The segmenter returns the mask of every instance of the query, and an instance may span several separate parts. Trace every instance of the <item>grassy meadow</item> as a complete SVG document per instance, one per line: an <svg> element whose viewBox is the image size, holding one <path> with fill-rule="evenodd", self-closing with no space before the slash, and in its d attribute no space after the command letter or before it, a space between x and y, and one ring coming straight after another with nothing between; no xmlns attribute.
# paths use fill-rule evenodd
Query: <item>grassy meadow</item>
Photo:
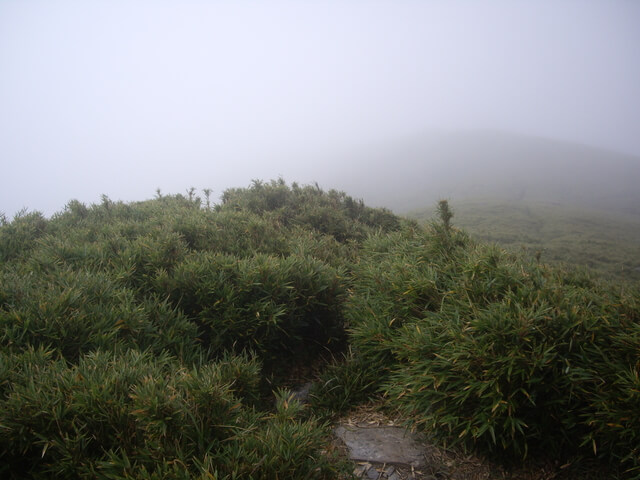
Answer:
<svg viewBox="0 0 640 480"><path fill-rule="evenodd" d="M532 257L540 256L541 261L570 267L587 268L608 279L623 281L640 281L640 213L636 214L568 206L555 203L533 202L511 202L494 200L452 201L455 212L455 224L482 241L497 243L511 251L520 251ZM431 221L435 212L434 208L412 211L408 216L422 222Z"/></svg>
<svg viewBox="0 0 640 480"><path fill-rule="evenodd" d="M74 200L49 220L36 212L22 214L0 225L0 474L1 478L278 479L349 478L351 467L330 449L330 422L341 414L373 400L398 413L442 445L466 450L508 466L541 457L556 463L558 479L583 465L597 465L611 478L640 478L640 292L635 286L601 281L587 272L564 269L479 241L460 229L446 202L440 203L431 223L424 225L366 205L345 194L278 180L225 191L217 205L191 191L184 195L160 195L145 202L125 203L109 200L88 206ZM309 405L300 405L289 388L303 380L313 380Z"/></svg>

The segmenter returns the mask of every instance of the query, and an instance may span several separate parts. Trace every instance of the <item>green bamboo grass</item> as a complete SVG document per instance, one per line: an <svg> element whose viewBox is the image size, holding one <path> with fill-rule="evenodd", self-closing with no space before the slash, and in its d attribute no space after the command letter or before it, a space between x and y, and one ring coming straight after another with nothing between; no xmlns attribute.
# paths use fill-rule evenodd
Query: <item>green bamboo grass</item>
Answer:
<svg viewBox="0 0 640 480"><path fill-rule="evenodd" d="M447 443L517 462L534 455L596 459L622 478L640 478L640 294L635 286L606 285L584 272L564 271L476 241L453 226L453 213L446 202L440 204L441 218L425 228L380 209L372 209L342 193L275 181L225 191L219 204L202 203L192 189L186 195L159 195L153 200L127 204L103 197L100 204L86 206L74 200L51 219L25 212L0 225L0 475L7 478L338 478L350 469L326 453L329 431L322 421L376 397L404 413L414 425ZM323 358L335 358L318 375L306 408L281 386L290 384L296 370L308 372Z"/></svg>

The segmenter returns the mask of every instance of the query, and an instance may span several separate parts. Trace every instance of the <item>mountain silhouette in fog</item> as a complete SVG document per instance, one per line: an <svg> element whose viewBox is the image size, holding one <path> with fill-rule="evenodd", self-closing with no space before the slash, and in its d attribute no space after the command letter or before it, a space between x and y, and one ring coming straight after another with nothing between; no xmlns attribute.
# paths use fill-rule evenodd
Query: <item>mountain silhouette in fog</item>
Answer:
<svg viewBox="0 0 640 480"><path fill-rule="evenodd" d="M640 157L562 141L491 131L472 131L451 133L431 133L390 143L374 149L364 149L350 157L338 187L356 196L361 196L368 204L383 205L397 211L423 207L439 198L452 198L458 200L482 198L510 201L542 201L640 214Z"/></svg>

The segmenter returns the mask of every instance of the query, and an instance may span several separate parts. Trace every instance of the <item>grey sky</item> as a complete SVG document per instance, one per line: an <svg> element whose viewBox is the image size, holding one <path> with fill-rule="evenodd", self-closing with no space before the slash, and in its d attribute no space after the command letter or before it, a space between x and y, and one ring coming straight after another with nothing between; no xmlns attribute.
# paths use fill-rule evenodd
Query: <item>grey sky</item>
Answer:
<svg viewBox="0 0 640 480"><path fill-rule="evenodd" d="M103 193L114 199L139 200L152 197L157 186L167 193L184 192L189 186L213 188L215 198L228 186L244 186L253 178L311 181L320 169L340 171L340 164L331 164L329 153L434 129L497 129L568 140L640 155L640 2L632 1L230 1L72 1L2 0L0 10L0 210L10 215L24 206L52 214L73 197L91 204ZM304 162L310 151L316 157L326 152L326 164Z"/></svg>

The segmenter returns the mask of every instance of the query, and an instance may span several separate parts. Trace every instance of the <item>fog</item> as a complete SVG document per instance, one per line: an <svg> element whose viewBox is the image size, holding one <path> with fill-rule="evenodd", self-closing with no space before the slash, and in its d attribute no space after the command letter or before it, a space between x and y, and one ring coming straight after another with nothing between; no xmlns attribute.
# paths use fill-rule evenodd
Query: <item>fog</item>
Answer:
<svg viewBox="0 0 640 480"><path fill-rule="evenodd" d="M357 194L376 202L386 201L373 195L386 181L374 171L377 161L383 172L404 160L403 140L465 132L488 131L547 138L621 152L634 162L640 154L640 1L337 1L315 2L285 1L38 1L2 0L0 12L0 210L10 216L24 207L51 215L73 198L88 203L98 202L102 193L115 200L141 200L153 197L157 188L167 193L183 193L190 187L213 189L216 198L228 187L248 185L253 178L321 183L324 188L354 188ZM455 194L455 171L441 176L444 194ZM439 149L416 160L424 166L448 156ZM458 172L488 156L470 150ZM416 184L418 179L396 174L394 189ZM514 154L514 165L526 167L537 158Z"/></svg>
<svg viewBox="0 0 640 480"><path fill-rule="evenodd" d="M388 207L399 213L431 207L441 198L457 201L490 201L494 203L556 204L632 214L640 226L640 157L558 140L486 130L448 132L444 131L428 132L399 139L395 142L350 152L345 158L340 177L333 180L336 188L350 192L352 196L365 198L369 205ZM357 174L366 170L365 176Z"/></svg>

